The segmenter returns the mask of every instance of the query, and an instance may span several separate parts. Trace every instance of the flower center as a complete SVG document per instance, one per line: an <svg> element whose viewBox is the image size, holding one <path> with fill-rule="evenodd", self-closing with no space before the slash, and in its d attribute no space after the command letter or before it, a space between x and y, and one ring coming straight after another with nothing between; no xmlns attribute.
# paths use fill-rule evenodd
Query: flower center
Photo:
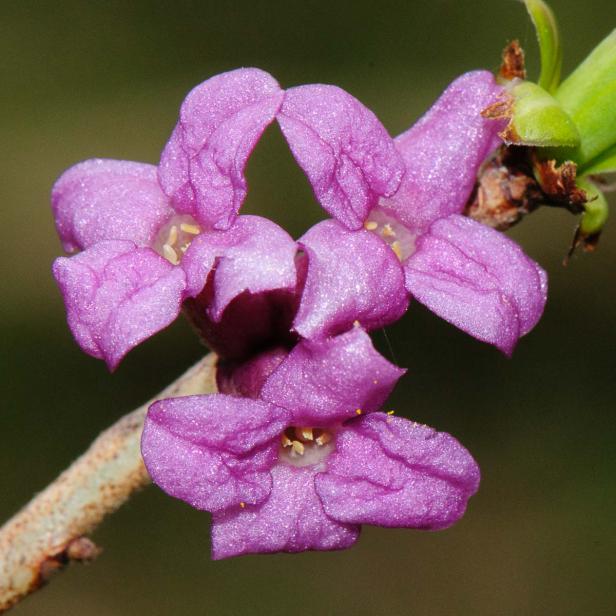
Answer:
<svg viewBox="0 0 616 616"><path fill-rule="evenodd" d="M389 245L400 261L407 259L415 251L415 236L399 221L393 216L380 209L376 208L370 213L370 217L364 224L365 229L376 234Z"/></svg>
<svg viewBox="0 0 616 616"><path fill-rule="evenodd" d="M308 427L289 427L282 433L281 438L279 455L279 459L283 462L292 466L301 467L317 465L324 461L327 456L335 449L334 433L330 430Z"/></svg>
<svg viewBox="0 0 616 616"><path fill-rule="evenodd" d="M160 231L153 248L157 252L171 263L177 265L195 237L201 232L201 229L194 219L188 215L179 215L173 217Z"/></svg>

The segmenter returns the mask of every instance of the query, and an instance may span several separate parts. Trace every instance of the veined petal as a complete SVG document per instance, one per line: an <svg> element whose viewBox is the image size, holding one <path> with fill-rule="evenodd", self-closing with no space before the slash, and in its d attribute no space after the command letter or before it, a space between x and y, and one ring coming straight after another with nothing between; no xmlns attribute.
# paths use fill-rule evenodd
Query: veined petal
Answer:
<svg viewBox="0 0 616 616"><path fill-rule="evenodd" d="M404 285L404 272L399 260L391 249L375 235L367 231L349 231L335 221L331 220L318 223L297 242L307 255L307 274L299 308L294 324L295 330L305 338L316 338L336 334L349 329L356 320L364 329L370 330L382 327L399 319L407 308L409 297Z"/></svg>
<svg viewBox="0 0 616 616"><path fill-rule="evenodd" d="M324 427L362 413L369 413L379 409L389 395L395 384L405 371L391 364L375 350L369 336L357 326L345 334L319 341L303 341L295 347L266 381L261 392L261 398L291 411L294 425L304 425Z"/></svg>
<svg viewBox="0 0 616 616"><path fill-rule="evenodd" d="M159 170L161 184L178 212L193 215L205 228L226 229L232 224L246 195L246 182L244 170L248 157L267 126L272 122L282 102L283 92L270 74L257 69L249 68L236 70L215 76L193 89L182 104L179 122L162 154Z"/></svg>
<svg viewBox="0 0 616 616"><path fill-rule="evenodd" d="M239 216L231 228L225 231L206 231L197 236L188 249L181 262L187 277L187 295L193 297L201 292L211 271L215 265L214 292L208 312L213 320L219 320L229 303L244 291L254 294L276 290L291 290L295 288L297 275L295 265L296 244L290 236L280 227L267 219L256 216Z"/></svg>
<svg viewBox="0 0 616 616"><path fill-rule="evenodd" d="M397 190L404 172L404 164L390 136L375 115L350 94L335 86L318 84L301 86L287 90L282 107L277 117L278 121L295 158L308 177L317 199L328 213L350 229L360 229L370 210L382 196L390 196Z"/></svg>
<svg viewBox="0 0 616 616"><path fill-rule="evenodd" d="M472 191L480 165L500 142L497 134L507 123L482 117L481 112L490 105L497 101L504 91L496 82L492 74L486 71L476 71L462 75L451 84L423 117L408 130L395 139L396 145L404 159L407 169L399 190L392 198L381 202L381 207L392 211L408 228L417 233L421 233L436 219L462 211Z"/></svg>
<svg viewBox="0 0 616 616"><path fill-rule="evenodd" d="M63 173L54 185L51 196L52 208L58 233L66 251L83 250L102 240L129 240L140 246L151 246L159 230L173 213L167 198L158 184L156 166L128 161L101 159L92 159L78 163Z"/></svg>
<svg viewBox="0 0 616 616"><path fill-rule="evenodd" d="M547 275L541 267L525 255L518 245L497 231L460 215L452 215L434 223L426 233L418 238L416 251L405 263L407 289L415 298L441 317L478 339L493 344L507 354L511 353L518 339L532 329L542 314L547 296Z"/></svg>
<svg viewBox="0 0 616 616"><path fill-rule="evenodd" d="M350 547L360 535L358 526L336 522L326 515L314 489L314 471L310 468L297 468L278 463L272 470L273 486L269 497L262 505L239 507L214 514L212 529L212 557L216 560L238 555L277 552L297 552L309 550L335 550Z"/></svg>
<svg viewBox="0 0 616 616"><path fill-rule="evenodd" d="M152 404L148 412L148 418L176 437L200 447L207 447L219 451L224 451L237 456L245 455L277 438L280 433L288 426L290 419L288 411L263 401L220 394L209 394L163 399Z"/></svg>
<svg viewBox="0 0 616 616"><path fill-rule="evenodd" d="M270 471L278 456L278 436L288 424L288 412L259 401L216 394L207 396L192 396L158 401L151 406L146 417L141 445L144 461L153 481L170 495L183 500L198 509L216 511L241 504L258 504L269 496L272 484Z"/></svg>
<svg viewBox="0 0 616 616"><path fill-rule="evenodd" d="M130 241L103 241L70 258L62 257L54 261L53 272L63 294L67 312L68 323L75 338L84 351L95 357L104 359L113 370L128 351L147 338L170 324L179 314L185 282L184 274L181 269L173 266L150 249L137 247Z"/></svg>
<svg viewBox="0 0 616 616"><path fill-rule="evenodd" d="M327 458L327 471L315 477L316 490L328 515L341 522L361 524L365 523L389 527L406 527L426 529L444 528L456 522L464 513L468 499L476 492L479 482L479 468L469 453L451 436L401 418L375 413L355 422L348 423L337 435L336 450Z"/></svg>

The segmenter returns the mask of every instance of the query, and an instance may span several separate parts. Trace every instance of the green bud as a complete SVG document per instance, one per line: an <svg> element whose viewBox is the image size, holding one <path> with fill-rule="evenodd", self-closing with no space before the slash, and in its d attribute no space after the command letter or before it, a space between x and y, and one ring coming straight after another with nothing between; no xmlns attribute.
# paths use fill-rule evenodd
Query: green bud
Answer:
<svg viewBox="0 0 616 616"><path fill-rule="evenodd" d="M584 205L584 211L580 223L579 231L582 237L589 237L598 235L604 226L608 216L608 204L604 194L594 183L585 178L578 178L576 184L585 191L588 197L588 201Z"/></svg>
<svg viewBox="0 0 616 616"><path fill-rule="evenodd" d="M513 80L508 89L509 93L512 97L512 103L509 111L510 117L510 123L501 135L507 144L545 147L550 146L576 146L580 141L579 133L573 121L555 98L538 85L527 81Z"/></svg>
<svg viewBox="0 0 616 616"><path fill-rule="evenodd" d="M539 45L541 64L541 70L538 85L551 94L557 89L560 78L562 63L562 51L557 23L553 13L547 4L541 0L523 0L534 25Z"/></svg>
<svg viewBox="0 0 616 616"><path fill-rule="evenodd" d="M577 162L580 173L586 174L597 168L605 169L614 167L614 152L613 148L616 144L616 30L609 34L559 87L555 96L573 120L578 128L581 140L579 147L561 154L559 158L565 157Z"/></svg>

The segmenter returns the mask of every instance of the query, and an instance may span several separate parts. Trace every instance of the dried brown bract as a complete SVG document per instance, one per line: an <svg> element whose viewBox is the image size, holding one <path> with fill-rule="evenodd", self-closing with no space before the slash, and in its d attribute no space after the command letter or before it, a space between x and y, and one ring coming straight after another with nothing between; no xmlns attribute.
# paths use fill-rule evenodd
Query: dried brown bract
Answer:
<svg viewBox="0 0 616 616"><path fill-rule="evenodd" d="M566 161L559 165L553 159L549 160L539 160L535 155L533 158L534 170L542 190L552 205L560 205L569 209L574 213L582 213L584 204L588 199L586 192L575 185L577 165L570 161Z"/></svg>
<svg viewBox="0 0 616 616"><path fill-rule="evenodd" d="M522 79L526 79L525 60L524 52L520 45L518 40L513 40L504 48L502 55L502 63L499 72L499 76L507 80L511 80L517 78Z"/></svg>
<svg viewBox="0 0 616 616"><path fill-rule="evenodd" d="M465 214L481 223L502 231L509 228L518 222L527 214L533 211L543 200L541 189L532 175L532 169L528 162L528 149L504 147L500 149L496 156L485 164L479 174L475 190L466 207Z"/></svg>

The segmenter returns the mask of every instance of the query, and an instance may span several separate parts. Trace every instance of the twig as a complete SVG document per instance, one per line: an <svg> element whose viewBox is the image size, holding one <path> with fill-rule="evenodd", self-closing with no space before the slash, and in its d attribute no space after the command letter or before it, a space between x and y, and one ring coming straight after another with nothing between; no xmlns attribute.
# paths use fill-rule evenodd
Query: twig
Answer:
<svg viewBox="0 0 616 616"><path fill-rule="evenodd" d="M134 492L147 485L150 480L142 461L140 451L140 440L144 418L150 401L122 418L98 437L86 452L53 482L0 529L0 613L5 611L46 582L52 574L71 561L86 561L96 557L100 549L84 535L93 531L107 515L119 508ZM209 354L153 399L212 392L215 391L215 354Z"/></svg>

